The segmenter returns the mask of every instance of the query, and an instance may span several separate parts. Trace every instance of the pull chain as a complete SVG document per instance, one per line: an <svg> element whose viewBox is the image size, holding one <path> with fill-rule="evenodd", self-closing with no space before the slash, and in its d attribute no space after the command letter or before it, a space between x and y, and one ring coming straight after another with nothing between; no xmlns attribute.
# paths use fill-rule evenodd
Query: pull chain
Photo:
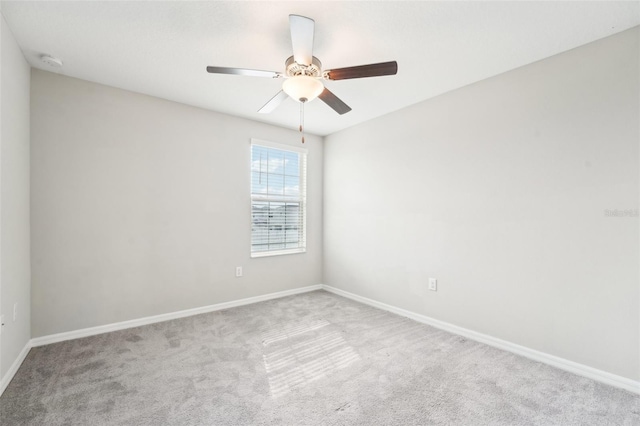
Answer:
<svg viewBox="0 0 640 426"><path fill-rule="evenodd" d="M300 101L301 106L300 107L300 123L299 130L301 134L301 141L304 145L305 141L304 126L304 107L306 100L306 98L301 98Z"/></svg>

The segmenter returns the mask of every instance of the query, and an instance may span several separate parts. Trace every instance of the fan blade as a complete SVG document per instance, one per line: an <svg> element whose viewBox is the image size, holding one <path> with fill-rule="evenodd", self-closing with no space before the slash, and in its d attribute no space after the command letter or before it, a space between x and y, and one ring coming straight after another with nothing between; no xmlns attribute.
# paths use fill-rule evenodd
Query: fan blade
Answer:
<svg viewBox="0 0 640 426"><path fill-rule="evenodd" d="M325 71L324 74L325 78L331 80L338 80L371 77L391 75L396 75L398 67L396 61L390 61L392 62L387 62L357 66L343 68Z"/></svg>
<svg viewBox="0 0 640 426"><path fill-rule="evenodd" d="M219 67L211 66L207 66L207 72L212 73L225 74L238 75L260 77L264 77L277 78L281 76L281 73L270 71L256 70L237 68Z"/></svg>
<svg viewBox="0 0 640 426"><path fill-rule="evenodd" d="M319 96L322 101L333 109L339 114L342 115L352 110L348 105L347 105L340 99L334 94L325 87L323 91Z"/></svg>
<svg viewBox="0 0 640 426"><path fill-rule="evenodd" d="M285 92L281 90L262 107L258 112L261 113L270 113L282 103L288 96Z"/></svg>
<svg viewBox="0 0 640 426"><path fill-rule="evenodd" d="M297 15L289 15L290 28L294 61L299 64L304 65L312 65L312 60L314 33L314 20L309 18Z"/></svg>

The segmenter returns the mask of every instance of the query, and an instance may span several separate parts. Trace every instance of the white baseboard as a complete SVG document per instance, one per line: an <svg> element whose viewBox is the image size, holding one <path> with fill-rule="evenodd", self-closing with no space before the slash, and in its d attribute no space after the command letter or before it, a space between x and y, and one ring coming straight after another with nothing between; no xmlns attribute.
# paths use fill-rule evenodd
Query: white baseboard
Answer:
<svg viewBox="0 0 640 426"><path fill-rule="evenodd" d="M593 380L640 394L640 382L620 376L539 351L468 329L390 305L323 284L322 288L327 291L383 310L388 311L443 330L525 357Z"/></svg>
<svg viewBox="0 0 640 426"><path fill-rule="evenodd" d="M0 380L0 396L1 396L15 375L25 359L29 352L31 348L30 342L27 342L24 347L7 372Z"/></svg>
<svg viewBox="0 0 640 426"><path fill-rule="evenodd" d="M131 320L99 326L39 337L31 339L31 346L36 347L69 340L121 330L190 316L222 310L288 296L322 289L322 285L314 285L305 287L257 296L190 309Z"/></svg>

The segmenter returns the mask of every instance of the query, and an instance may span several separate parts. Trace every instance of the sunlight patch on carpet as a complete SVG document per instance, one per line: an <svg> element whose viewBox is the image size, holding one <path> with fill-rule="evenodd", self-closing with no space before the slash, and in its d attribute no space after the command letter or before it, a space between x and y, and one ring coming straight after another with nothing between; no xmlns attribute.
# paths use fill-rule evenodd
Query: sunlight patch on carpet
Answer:
<svg viewBox="0 0 640 426"><path fill-rule="evenodd" d="M328 321L323 319L319 320L313 321L307 323L303 323L292 327L287 327L262 334L263 344L266 346L279 341L288 339L295 336L307 333L311 331L319 329L329 325Z"/></svg>
<svg viewBox="0 0 640 426"><path fill-rule="evenodd" d="M324 329L329 324L325 319L284 330L275 331L263 335L264 354L263 358L272 396L276 398L288 393L293 389L326 377L333 372L340 370L359 360L360 356L344 338L341 332Z"/></svg>

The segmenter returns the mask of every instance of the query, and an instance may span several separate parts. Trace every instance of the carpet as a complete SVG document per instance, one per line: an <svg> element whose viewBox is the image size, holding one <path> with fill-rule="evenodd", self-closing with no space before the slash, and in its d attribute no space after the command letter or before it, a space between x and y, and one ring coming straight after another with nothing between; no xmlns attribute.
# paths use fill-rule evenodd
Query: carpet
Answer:
<svg viewBox="0 0 640 426"><path fill-rule="evenodd" d="M612 387L323 291L316 291L275 300L34 348L0 399L0 423L4 425L470 425L640 425L640 396Z"/></svg>

